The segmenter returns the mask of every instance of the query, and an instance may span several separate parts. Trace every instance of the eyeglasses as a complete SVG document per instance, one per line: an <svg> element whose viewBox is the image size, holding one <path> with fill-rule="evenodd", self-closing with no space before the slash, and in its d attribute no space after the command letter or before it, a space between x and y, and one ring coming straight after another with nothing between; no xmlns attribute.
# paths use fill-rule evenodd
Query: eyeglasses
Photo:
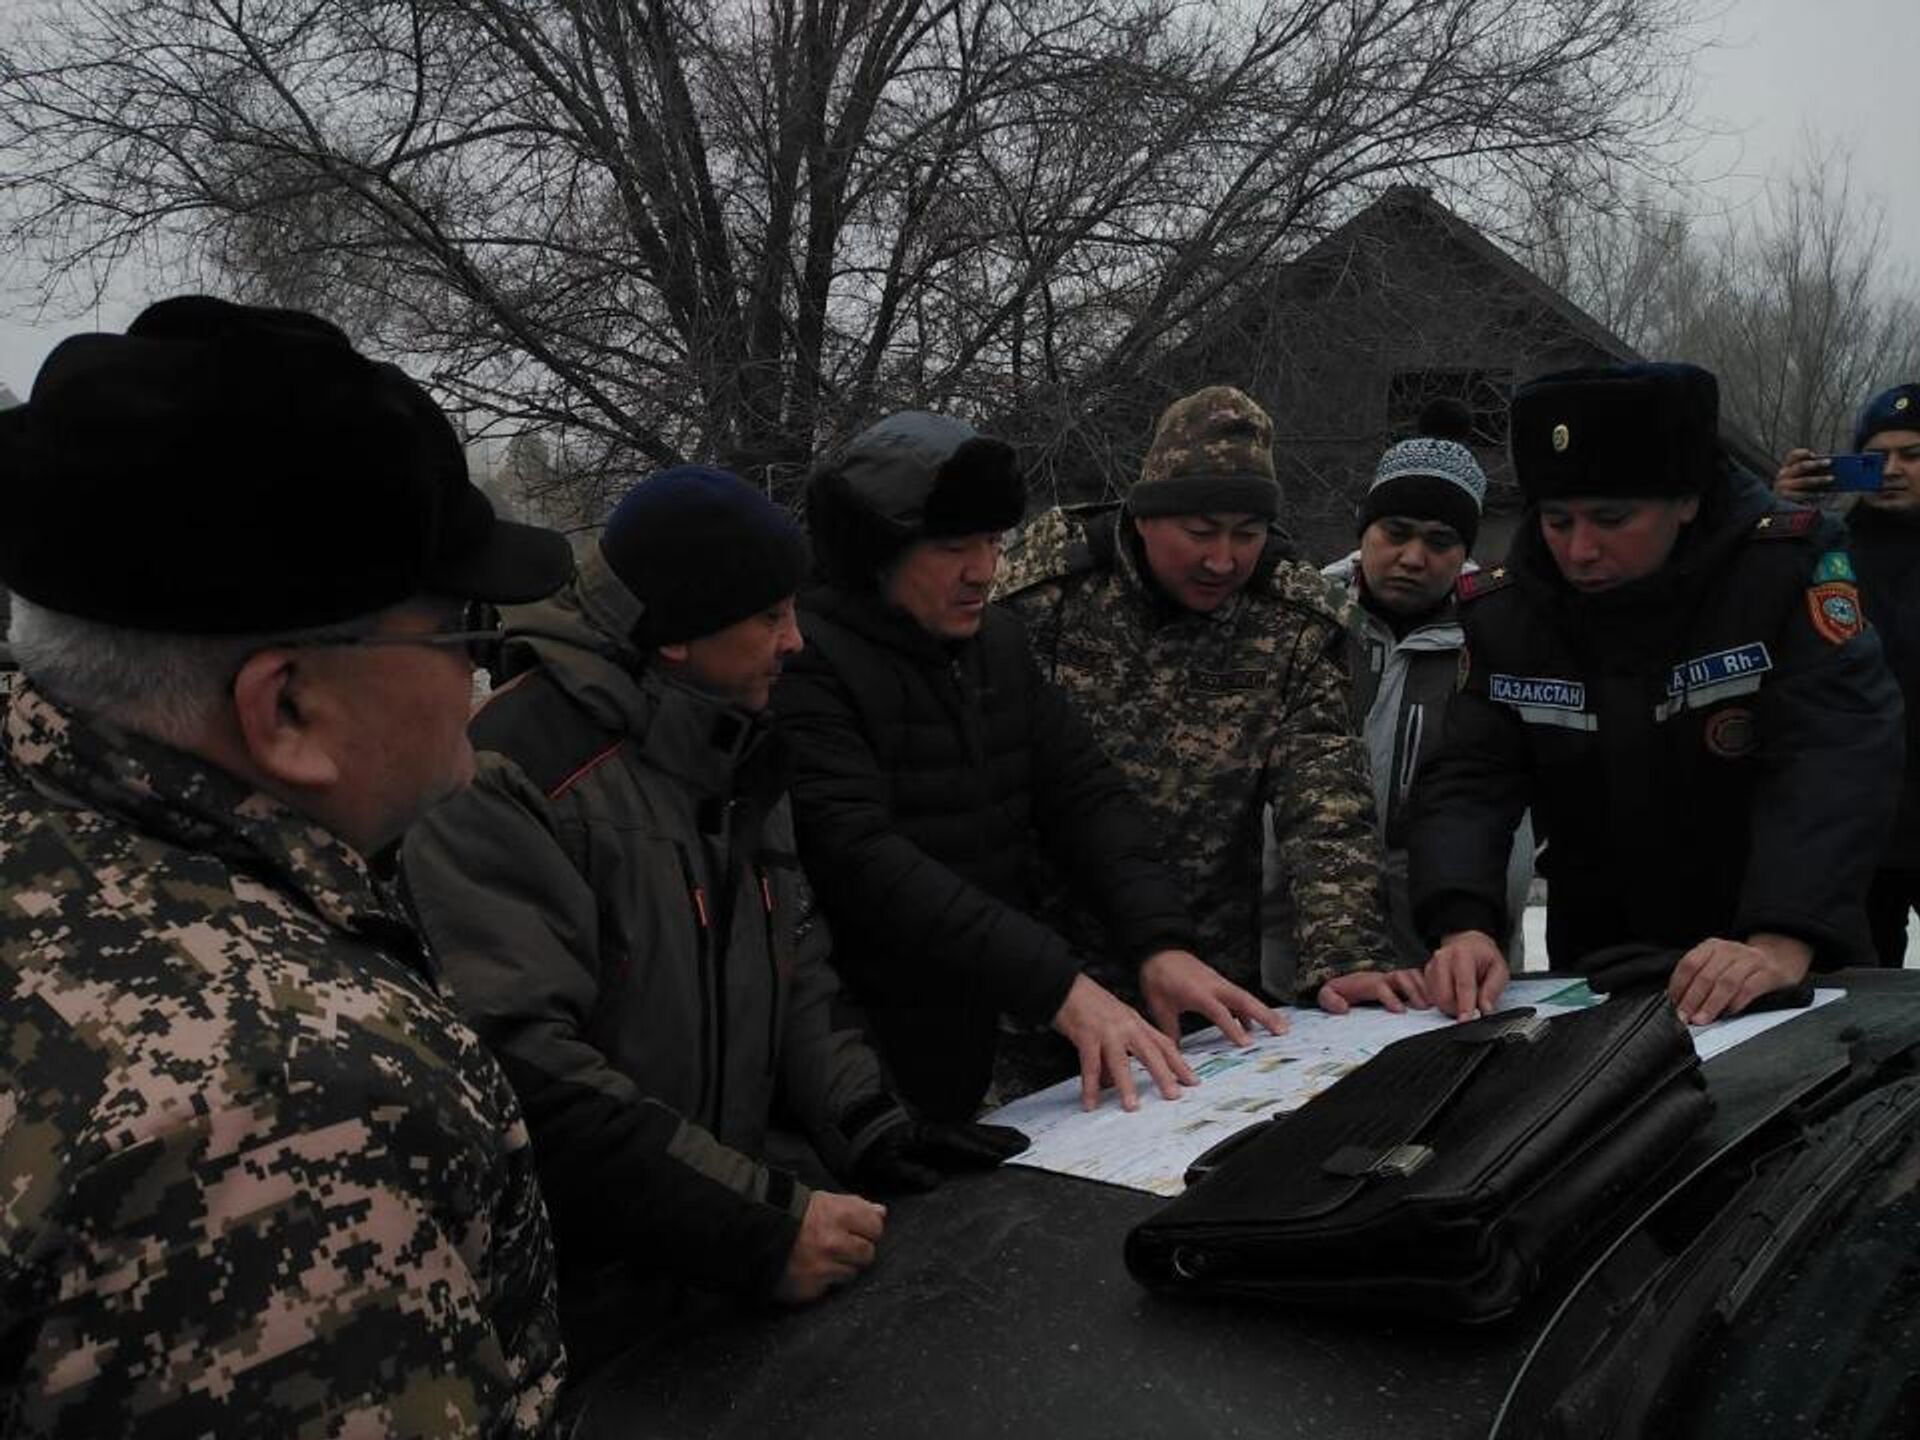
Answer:
<svg viewBox="0 0 1920 1440"><path fill-rule="evenodd" d="M422 645L432 647L462 646L473 667L498 673L506 623L497 608L489 602L473 601L465 605L459 617L446 627L413 633L371 633L355 635L326 635L286 642L301 648L323 648L339 646L377 646Z"/></svg>

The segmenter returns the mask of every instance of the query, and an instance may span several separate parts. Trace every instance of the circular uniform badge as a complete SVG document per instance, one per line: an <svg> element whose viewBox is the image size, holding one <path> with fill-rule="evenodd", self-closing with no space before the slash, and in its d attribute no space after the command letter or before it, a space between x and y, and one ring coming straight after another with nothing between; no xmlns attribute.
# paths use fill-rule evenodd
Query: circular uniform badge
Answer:
<svg viewBox="0 0 1920 1440"><path fill-rule="evenodd" d="M1707 718L1704 734L1706 748L1713 754L1722 758L1737 759L1751 755L1758 747L1758 738L1753 710L1735 706L1720 711Z"/></svg>

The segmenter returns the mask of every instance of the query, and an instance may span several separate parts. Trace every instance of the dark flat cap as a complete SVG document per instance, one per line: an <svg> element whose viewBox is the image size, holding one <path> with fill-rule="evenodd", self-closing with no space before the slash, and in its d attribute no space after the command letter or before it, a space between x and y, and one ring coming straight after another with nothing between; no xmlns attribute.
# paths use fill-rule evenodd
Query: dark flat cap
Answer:
<svg viewBox="0 0 1920 1440"><path fill-rule="evenodd" d="M310 314L189 295L151 305L123 334L69 337L47 357L25 405L0 415L0 581L37 605L106 623L172 633L264 632L336 623L424 594L512 603L540 598L566 581L572 563L565 539L550 531L501 521L470 478L457 434L424 389L396 367L362 357L337 327Z"/></svg>

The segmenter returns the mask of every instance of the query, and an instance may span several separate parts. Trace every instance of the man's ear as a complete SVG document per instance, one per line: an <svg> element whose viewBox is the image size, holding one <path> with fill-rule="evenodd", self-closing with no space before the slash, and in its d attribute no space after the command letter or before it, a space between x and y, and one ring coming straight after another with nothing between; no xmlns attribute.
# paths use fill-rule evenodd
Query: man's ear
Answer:
<svg viewBox="0 0 1920 1440"><path fill-rule="evenodd" d="M241 666L232 686L234 715L247 758L261 775L289 789L323 789L336 783L340 774L338 762L323 738L324 695L297 661L298 651L269 649L256 652Z"/></svg>

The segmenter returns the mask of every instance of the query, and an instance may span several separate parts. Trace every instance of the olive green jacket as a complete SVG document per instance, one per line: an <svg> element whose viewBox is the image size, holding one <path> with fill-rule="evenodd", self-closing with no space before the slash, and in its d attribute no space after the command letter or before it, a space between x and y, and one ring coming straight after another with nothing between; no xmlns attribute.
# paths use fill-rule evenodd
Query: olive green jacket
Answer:
<svg viewBox="0 0 1920 1440"><path fill-rule="evenodd" d="M809 927L777 743L763 721L646 669L624 641L640 610L595 552L559 598L509 614L508 681L477 714L471 731L480 757L476 784L439 808L409 834L402 859L411 900L465 1011L501 1058L526 1107L557 1236L565 1309L569 1274L623 1260L647 1272L737 1292L766 1293L779 1278L809 1196L804 1185L760 1159L777 1095L829 1167L843 1175L878 1131L906 1119L883 1087L877 1061L850 1020L838 1021L824 927Z"/></svg>

